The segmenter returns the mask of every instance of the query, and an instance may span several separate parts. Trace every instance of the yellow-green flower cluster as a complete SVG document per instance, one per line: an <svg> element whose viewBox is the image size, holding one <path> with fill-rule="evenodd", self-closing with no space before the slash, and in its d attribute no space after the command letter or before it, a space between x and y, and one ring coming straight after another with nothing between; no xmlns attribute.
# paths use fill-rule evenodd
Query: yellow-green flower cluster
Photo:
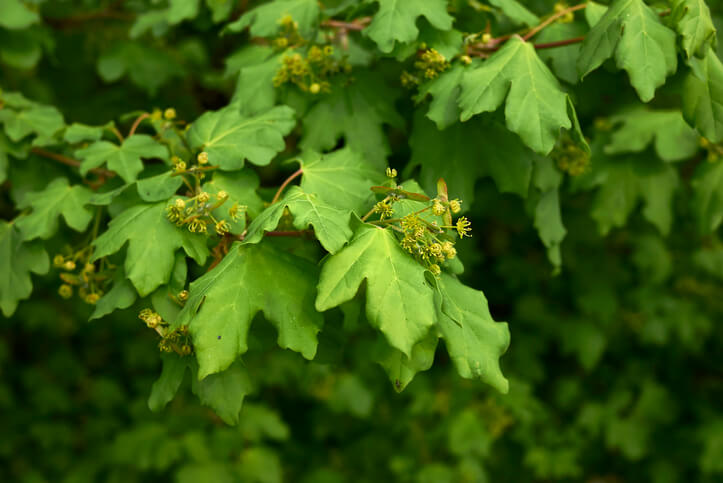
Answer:
<svg viewBox="0 0 723 483"><path fill-rule="evenodd" d="M586 152L576 143L569 138L563 138L558 146L556 146L551 156L556 161L558 168L562 171L567 173L571 176L579 176L589 170L590 166L590 155Z"/></svg>
<svg viewBox="0 0 723 483"><path fill-rule="evenodd" d="M186 226L192 233L208 233L208 228L210 224L216 234L222 236L230 232L231 226L227 220L215 218L213 212L227 201L229 197L226 191L221 190L212 197L209 193L202 191L192 198L176 198L173 203L167 206L167 218L178 226ZM246 207L234 203L228 211L228 215L231 220L236 221L245 213Z"/></svg>
<svg viewBox="0 0 723 483"><path fill-rule="evenodd" d="M303 91L314 94L331 92L331 85L329 79L340 72L349 72L351 68L347 61L335 58L333 46L327 45L322 47L313 45L306 51L306 57L297 52L283 57L281 66L275 75L273 80L274 86L280 87L286 84L293 84Z"/></svg>
<svg viewBox="0 0 723 483"><path fill-rule="evenodd" d="M450 67L449 61L440 53L435 49L431 48L427 49L426 48L418 53L417 59L414 63L414 72L403 71L400 80L403 87L411 89L417 86L426 80L433 80Z"/></svg>
<svg viewBox="0 0 723 483"><path fill-rule="evenodd" d="M305 41L298 31L298 22L294 21L290 15L286 15L279 20L280 30L279 35L272 42L274 47L281 50L291 47L303 45Z"/></svg>
<svg viewBox="0 0 723 483"><path fill-rule="evenodd" d="M159 349L163 352L174 352L183 356L191 354L193 350L190 337L187 326L183 326L173 329L170 328L168 323L157 313L148 308L144 308L139 314L139 318L150 328L156 331L161 337L159 344Z"/></svg>
<svg viewBox="0 0 723 483"><path fill-rule="evenodd" d="M88 248L68 257L58 254L53 259L53 266L64 271L59 274L62 283L58 290L58 294L63 298L67 299L71 298L76 290L80 298L85 302L92 305L96 303L104 293L100 286L107 280L106 275L97 272L95 264L86 261L80 268L76 260L83 258L89 258L90 254Z"/></svg>
<svg viewBox="0 0 723 483"><path fill-rule="evenodd" d="M707 139L701 136L700 141L700 146L708 152L706 158L708 162L716 162L720 160L723 155L723 147L720 145L711 142Z"/></svg>

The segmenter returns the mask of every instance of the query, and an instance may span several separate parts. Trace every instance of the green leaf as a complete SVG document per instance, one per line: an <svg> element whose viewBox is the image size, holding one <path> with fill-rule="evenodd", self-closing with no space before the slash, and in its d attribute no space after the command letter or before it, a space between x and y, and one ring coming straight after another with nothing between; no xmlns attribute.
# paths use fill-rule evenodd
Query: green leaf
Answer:
<svg viewBox="0 0 723 483"><path fill-rule="evenodd" d="M422 372L428 370L433 364L438 341L438 334L430 332L430 334L412 347L411 357L407 357L403 352L391 347L384 341L379 341L376 350L375 359L383 368L387 374L396 391L400 392L404 390L418 372Z"/></svg>
<svg viewBox="0 0 723 483"><path fill-rule="evenodd" d="M24 29L34 24L39 22L40 18L37 12L29 8L26 3L20 0L4 0L0 6L0 27L11 29Z"/></svg>
<svg viewBox="0 0 723 483"><path fill-rule="evenodd" d="M169 280L174 263L175 252L181 248L200 265L204 265L208 252L204 235L191 233L182 227L177 227L166 218L166 202L151 204L140 204L132 206L121 213L110 222L107 230L92 243L95 248L93 261L119 251L127 241L128 247L124 265L127 276L140 295L145 296Z"/></svg>
<svg viewBox="0 0 723 483"><path fill-rule="evenodd" d="M235 5L234 1L228 0L206 0L205 2L207 7L212 13L212 20L214 23L218 23L228 19Z"/></svg>
<svg viewBox="0 0 723 483"><path fill-rule="evenodd" d="M153 384L148 401L148 406L151 411L156 412L161 410L174 398L184 379L186 372L190 367L190 359L182 357L177 354L173 353L161 353L162 365L161 375Z"/></svg>
<svg viewBox="0 0 723 483"><path fill-rule="evenodd" d="M277 97L277 89L274 85L273 79L280 67L281 55L277 54L272 47L261 45L252 45L237 52L227 59L227 75L237 72L238 77L235 90L230 104L238 107L242 113L249 115L261 113L273 107Z"/></svg>
<svg viewBox="0 0 723 483"><path fill-rule="evenodd" d="M672 198L678 186L678 174L671 166L643 158L635 159L596 160L596 164L603 164L599 168L602 175L599 181L601 186L594 200L591 215L597 223L601 234L606 235L612 227L623 227L628 217L640 201L644 202L643 216L652 223L665 235L669 233L672 222Z"/></svg>
<svg viewBox="0 0 723 483"><path fill-rule="evenodd" d="M704 137L713 142L723 142L723 64L714 51L709 49L707 54L703 59L693 58L689 60L690 71L686 76L682 91L683 113L687 121L698 129Z"/></svg>
<svg viewBox="0 0 723 483"><path fill-rule="evenodd" d="M518 137L499 124L475 119L465 123L457 123L441 132L433 124L417 114L410 139L412 154L408 170L416 166L421 166L420 178L421 184L428 193L435 193L438 178L444 178L449 187L452 198L460 198L464 201L463 208L471 206L474 199L475 181L484 176L492 176L500 192L513 192L523 197L527 196L532 170L533 154L520 141Z"/></svg>
<svg viewBox="0 0 723 483"><path fill-rule="evenodd" d="M369 187L383 183L386 178L381 171L372 166L357 152L349 148L344 148L327 154L309 153L300 161L303 174L300 185L305 192L317 195L319 199L342 210L350 210L362 215L368 211L376 199Z"/></svg>
<svg viewBox="0 0 723 483"><path fill-rule="evenodd" d="M632 85L643 102L648 102L654 97L655 89L665 83L666 78L677 70L677 55L675 46L676 34L662 23L658 14L641 0L615 0L603 16L593 27L583 42L578 62L578 71L582 78L599 67L604 61L614 55L617 67L627 71Z"/></svg>
<svg viewBox="0 0 723 483"><path fill-rule="evenodd" d="M64 120L62 115L55 107L38 105L33 105L27 109L17 111L7 110L8 117L4 119L5 131L10 139L16 142L31 134L37 135L33 142L34 145L46 145L51 143L54 135L64 127ZM0 120L4 120L1 115Z"/></svg>
<svg viewBox="0 0 723 483"><path fill-rule="evenodd" d="M298 29L301 36L308 39L313 37L314 30L318 22L319 10L319 3L315 0L275 0L252 9L243 15L236 21L227 26L227 30L234 32L239 32L248 27L252 36L267 37L273 37L281 30L280 20L286 16L290 16L298 25Z"/></svg>
<svg viewBox="0 0 723 483"><path fill-rule="evenodd" d="M0 272L0 309L5 317L10 317L14 312L19 301L28 298L32 291L32 284L30 273L41 274L47 273L49 269L49 258L42 245L35 242L23 243L23 239L19 230L14 224L0 220L0 264L3 268Z"/></svg>
<svg viewBox="0 0 723 483"><path fill-rule="evenodd" d="M423 16L436 28L442 30L450 30L454 19L446 11L446 0L374 0L379 4L379 8L370 25L363 31L365 35L375 41L382 52L387 53L392 51L396 42L407 43L414 41L418 37L419 31L415 24L418 17Z"/></svg>
<svg viewBox="0 0 723 483"><path fill-rule="evenodd" d="M539 59L533 46L518 37L513 37L497 52L485 61L464 74L459 104L462 109L461 118L464 122L476 114L495 110L506 100L505 115L508 129L520 135L524 143L541 154L548 154L554 146L561 128L569 129L572 125L568 116L566 95L561 89L557 80L544 63Z"/></svg>
<svg viewBox="0 0 723 483"><path fill-rule="evenodd" d="M199 397L201 403L213 409L223 421L230 425L237 424L245 396L252 392L253 388L248 372L243 363L239 360L220 373L211 374L200 380L193 379L192 391Z"/></svg>
<svg viewBox="0 0 723 483"><path fill-rule="evenodd" d="M292 186L283 199L265 209L250 225L244 243L257 243L262 240L265 232L274 230L278 225L286 209L292 214L294 227L300 230L313 226L315 235L324 248L330 253L335 253L340 250L353 234L349 226L350 210L341 210L320 200L316 195L307 193L297 186Z"/></svg>
<svg viewBox="0 0 723 483"><path fill-rule="evenodd" d="M122 41L104 50L97 62L97 72L105 82L114 82L120 80L126 73L135 85L147 92L152 96L156 94L161 87L173 79L184 75L184 69L177 59L171 55L168 51L160 50L139 41Z"/></svg>
<svg viewBox="0 0 723 483"><path fill-rule="evenodd" d="M716 48L716 29L712 19L709 7L704 0L672 0L671 23L680 37L683 49L688 59L694 56L704 57L709 48Z"/></svg>
<svg viewBox="0 0 723 483"><path fill-rule="evenodd" d="M25 159L28 157L29 147L25 144L12 142L3 131L0 131L0 184L6 180L7 174L7 170L9 166L10 156L17 159Z"/></svg>
<svg viewBox="0 0 723 483"><path fill-rule="evenodd" d="M324 311L348 301L355 296L362 282L366 279L366 314L370 324L385 335L391 346L410 356L414 345L425 337L435 322L433 298L433 291L425 278L425 269L402 249L391 230L360 223L352 240L343 250L327 259L321 271L316 302L317 310Z"/></svg>
<svg viewBox="0 0 723 483"><path fill-rule="evenodd" d="M535 208L534 217L534 225L543 243L547 249L548 258L556 270L560 268L561 262L560 246L566 235L567 231L563 224L560 207L559 190L563 178L561 173L556 168L550 158L537 159L535 167L534 184L540 191L540 197Z"/></svg>
<svg viewBox="0 0 723 483"><path fill-rule="evenodd" d="M707 162L700 163L691 181L691 185L693 189L692 209L696 216L701 233L706 234L714 232L720 225L723 220L723 163L719 161L711 163Z"/></svg>
<svg viewBox="0 0 723 483"><path fill-rule="evenodd" d="M199 378L224 370L240 355L246 352L248 330L255 315L260 311L278 329L278 346L299 352L307 359L313 358L316 352L317 336L323 322L321 315L314 310L313 301L317 269L313 264L290 254L276 250L265 244L253 245L235 244L219 265L192 283L190 289L190 297L175 325L187 325L193 337L195 351L200 365Z"/></svg>
<svg viewBox="0 0 723 483"><path fill-rule="evenodd" d="M125 181L129 183L136 180L138 174L142 171L144 166L141 158L149 159L153 158L168 159L168 151L166 147L155 141L152 137L142 134L134 134L124 140L120 146L107 141L98 141L85 148L80 149L75 152L76 156L82 159L80 170L83 174L106 163L109 169L113 170Z"/></svg>
<svg viewBox="0 0 723 483"><path fill-rule="evenodd" d="M226 191L228 198L226 202L212 212L217 219L224 219L230 223L232 234L241 235L246 228L246 215L240 215L237 221L230 218L229 210L234 204L247 207L246 212L253 218L263 211L264 203L256 191L259 186L259 179L255 172L249 168L238 171L231 172L215 171L211 180L203 185L203 189L210 194L216 194L221 190Z"/></svg>
<svg viewBox="0 0 723 483"><path fill-rule="evenodd" d="M193 149L201 149L208 153L209 164L220 166L223 170L234 170L242 168L246 159L257 165L268 165L273 157L285 148L284 136L290 133L295 124L293 110L286 106L277 106L257 116L244 116L234 106L217 111L206 112L193 123L187 133L187 138Z"/></svg>
<svg viewBox="0 0 723 483"><path fill-rule="evenodd" d="M577 68L577 64L580 53L580 44L574 43L569 45L555 48L538 50L538 55L542 60L550 65L551 69L555 74L559 78L570 84L577 84L579 79ZM547 27L538 34L536 38L536 43L544 43L560 41L584 36L587 32L587 30L582 22L576 22L572 23L555 23Z"/></svg>
<svg viewBox="0 0 723 483"><path fill-rule="evenodd" d="M24 239L28 240L40 237L46 239L55 234L58 228L58 217L62 215L67 225L77 231L84 231L93 217L90 209L86 208L93 194L89 189L81 185L70 186L67 178L57 178L50 183L44 191L28 193L18 205L22 209L32 207L32 211L29 215L20 217L16 224L23 234Z"/></svg>
<svg viewBox="0 0 723 483"><path fill-rule="evenodd" d="M139 180L136 183L138 193L142 200L149 202L154 202L167 200L174 195L183 183L182 176L173 176L171 170L163 173Z"/></svg>
<svg viewBox="0 0 723 483"><path fill-rule="evenodd" d="M118 309L124 309L130 307L136 300L136 293L131 283L126 277L122 268L118 268L115 273L113 279L113 287L96 302L94 311L88 320L93 320L101 318L109 314Z"/></svg>
<svg viewBox="0 0 723 483"><path fill-rule="evenodd" d="M367 161L376 167L383 170L386 165L386 158L390 152L389 145L383 124L401 127L404 122L397 112L394 103L397 94L382 83L379 78L372 77L366 73L355 75L356 81L349 86L333 85L332 92L314 105L302 119L303 135L300 144L302 149L321 151L333 149L342 136L345 140L345 145L363 154Z"/></svg>
<svg viewBox="0 0 723 483"><path fill-rule="evenodd" d="M608 144L605 148L606 154L616 154L628 152L642 152L649 144L654 143L656 153L662 160L670 162L691 159L700 149L697 132L686 123L680 111L676 110L650 110L642 107L627 111L609 118L610 122L619 125L613 133Z"/></svg>
<svg viewBox="0 0 723 483"><path fill-rule="evenodd" d="M416 103L422 102L428 96L432 97L426 116L431 120L435 122L440 131L458 122L461 111L457 103L458 98L461 90L460 86L465 69L463 65L459 64L455 64L452 68L444 72L434 79L421 85L415 98Z"/></svg>
<svg viewBox="0 0 723 483"><path fill-rule="evenodd" d="M198 16L200 0L169 0L169 7L167 13L167 19L169 24L174 25L186 20L193 19Z"/></svg>
<svg viewBox="0 0 723 483"><path fill-rule="evenodd" d="M523 24L529 26L534 26L540 23L540 18L531 12L516 0L489 0L490 4L500 9L504 15L508 17L512 22L518 25Z"/></svg>
<svg viewBox="0 0 723 483"><path fill-rule="evenodd" d="M103 135L104 127L100 126L91 126L74 122L66 128L63 137L65 141L71 144L74 144L86 141L99 141Z"/></svg>
<svg viewBox="0 0 723 483"><path fill-rule="evenodd" d="M470 379L480 379L503 393L508 393L509 383L502 373L499 364L499 359L509 346L510 336L507 323L494 321L489 311L487 301L483 293L466 286L452 276L443 273L438 280L440 291L437 304L438 325L448 352L460 376Z"/></svg>

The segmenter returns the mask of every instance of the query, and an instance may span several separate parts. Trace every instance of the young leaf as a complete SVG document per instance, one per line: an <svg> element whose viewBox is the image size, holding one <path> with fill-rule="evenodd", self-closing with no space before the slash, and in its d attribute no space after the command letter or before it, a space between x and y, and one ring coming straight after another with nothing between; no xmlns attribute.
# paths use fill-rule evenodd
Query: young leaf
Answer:
<svg viewBox="0 0 723 483"><path fill-rule="evenodd" d="M237 424L245 396L252 392L253 388L247 369L239 359L222 372L206 376L199 380L192 378L192 390L199 398L201 403L213 409L223 421L230 425Z"/></svg>
<svg viewBox="0 0 723 483"><path fill-rule="evenodd" d="M67 225L77 231L84 231L87 227L92 218L92 212L86 207L94 193L82 185L70 186L66 178L57 178L48 185L44 191L28 193L18 205L19 208L33 207L29 215L21 217L17 220L17 225L23 234L24 239L29 240L40 237L46 239L54 235L58 228L58 217L62 215Z"/></svg>
<svg viewBox="0 0 723 483"><path fill-rule="evenodd" d="M435 321L432 289L424 277L425 269L402 249L391 230L360 223L350 244L338 253L328 258L323 266L319 282L316 303L317 310L324 311L337 306L353 298L364 280L366 280L366 314L370 324L383 332L391 346L410 356L414 345L425 337Z"/></svg>
<svg viewBox="0 0 723 483"><path fill-rule="evenodd" d="M566 95L561 89L557 80L544 63L539 59L533 46L516 35L487 60L465 73L462 82L462 92L459 99L459 104L462 109L461 118L464 122L477 113L495 111L506 99L505 115L508 128L519 135L526 144L539 153L548 154L554 146L561 128L569 129L572 125L568 116Z"/></svg>
<svg viewBox="0 0 723 483"><path fill-rule="evenodd" d="M723 64L714 51L710 48L703 59L693 58L689 60L690 71L685 78L682 95L683 101L683 113L687 121L698 129L704 137L713 142L723 142Z"/></svg>
<svg viewBox="0 0 723 483"><path fill-rule="evenodd" d="M460 376L470 379L480 379L503 393L508 393L509 383L502 373L499 364L499 359L509 346L510 336L507 323L494 321L489 311L487 301L483 293L466 286L452 276L443 273L438 281L441 290L437 296L437 310L439 328L450 356Z"/></svg>
<svg viewBox="0 0 723 483"><path fill-rule="evenodd" d="M236 170L242 168L246 159L257 165L267 165L276 154L285 148L284 137L292 130L295 124L293 110L286 106L277 106L260 115L252 116L243 116L237 108L230 107L217 111L206 112L193 123L187 133L187 138L193 149L201 149L207 153L210 165L217 165L226 170Z"/></svg>
<svg viewBox="0 0 723 483"><path fill-rule="evenodd" d="M691 181L691 185L694 193L692 203L692 207L697 219L701 233L706 234L714 232L720 225L723 220L723 163L719 161L711 163L700 163Z"/></svg>
<svg viewBox="0 0 723 483"><path fill-rule="evenodd" d="M341 210L320 200L316 195L307 193L297 186L292 186L283 199L265 209L250 225L244 242L253 244L261 241L265 232L274 230L278 225L287 207L293 217L293 224L295 228L303 230L313 225L315 235L325 249L332 254L340 250L352 235L352 231L349 227L350 210Z"/></svg>
<svg viewBox="0 0 723 483"><path fill-rule="evenodd" d="M314 357L317 345L317 335L323 323L323 317L314 310L313 302L317 268L312 264L288 253L279 251L265 244L253 245L236 244L220 264L191 284L189 298L175 325L187 325L192 335L198 362L200 378L222 371L247 350L247 334L253 318L260 311L278 329L278 346L300 352L307 360Z"/></svg>
<svg viewBox="0 0 723 483"><path fill-rule="evenodd" d="M10 317L14 312L19 301L28 298L32 291L32 284L30 273L41 274L47 273L49 269L49 258L43 247L35 242L23 243L23 238L18 228L13 224L0 219L0 264L3 268L0 272L0 309L5 317Z"/></svg>
<svg viewBox="0 0 723 483"><path fill-rule="evenodd" d="M227 26L227 30L233 32L239 32L248 27L252 36L265 37L274 37L281 28L280 20L287 16L291 17L297 24L299 33L303 38L313 38L314 29L318 23L319 9L319 2L315 0L275 0L252 9L243 15L237 20Z"/></svg>
<svg viewBox="0 0 723 483"><path fill-rule="evenodd" d="M364 30L364 34L376 42L380 50L385 53L390 53L395 46L395 42L406 43L412 42L417 38L419 31L415 24L418 17L423 16L437 29L446 31L452 28L453 18L447 13L445 0L375 0L379 5L379 10L374 16L370 25Z"/></svg>
<svg viewBox="0 0 723 483"><path fill-rule="evenodd" d="M140 134L134 134L124 140L120 146L110 142L101 140L76 151L76 156L82 159L80 170L83 175L92 169L107 163L108 168L116 172L125 181L129 183L135 181L138 175L143 169L143 163L141 158L158 158L168 160L168 151L166 147L158 143L151 136Z"/></svg>
<svg viewBox="0 0 723 483"><path fill-rule="evenodd" d="M93 261L119 251L127 241L128 247L124 266L127 276L141 296L145 296L169 280L173 266L175 252L181 248L198 263L204 265L208 252L204 235L191 233L183 228L177 227L166 218L166 202L151 204L140 204L132 206L121 213L110 222L107 230L92 243L95 248Z"/></svg>
<svg viewBox="0 0 723 483"><path fill-rule="evenodd" d="M610 117L610 122L620 125L613 133L608 144L605 148L606 154L616 154L628 152L642 152L649 144L654 143L656 153L664 161L672 162L691 158L699 149L698 133L687 124L678 110L651 110L641 107Z"/></svg>
<svg viewBox="0 0 723 483"><path fill-rule="evenodd" d="M677 70L677 55L675 45L676 34L662 23L658 14L641 0L615 0L603 16L593 27L583 42L578 61L578 72L582 78L597 68L607 59L614 55L618 67L627 71L632 85L643 102L648 102L654 97L655 89L664 84L666 78Z"/></svg>
<svg viewBox="0 0 723 483"><path fill-rule="evenodd" d="M343 210L350 210L360 214L365 213L372 206L375 197L369 187L383 183L385 178L381 170L377 169L369 163L357 152L349 148L344 148L327 154L309 153L301 161L302 176L300 186L305 192L315 194L323 201Z"/></svg>
<svg viewBox="0 0 723 483"><path fill-rule="evenodd" d="M680 37L682 46L688 59L694 56L704 57L709 47L716 48L716 29L708 6L704 0L671 0L673 5L671 15L671 20L676 31Z"/></svg>

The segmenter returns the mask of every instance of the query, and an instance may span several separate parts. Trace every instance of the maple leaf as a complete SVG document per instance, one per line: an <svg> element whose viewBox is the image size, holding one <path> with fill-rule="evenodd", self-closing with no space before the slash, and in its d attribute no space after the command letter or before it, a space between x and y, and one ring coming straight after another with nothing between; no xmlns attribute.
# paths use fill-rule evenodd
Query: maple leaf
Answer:
<svg viewBox="0 0 723 483"><path fill-rule="evenodd" d="M172 171L167 171L160 174L141 179L136 182L137 191L141 199L148 202L154 202L166 200L175 194L178 189L183 184L183 180L181 176L174 176Z"/></svg>
<svg viewBox="0 0 723 483"><path fill-rule="evenodd" d="M102 140L94 143L85 148L80 149L75 152L76 156L82 159L80 170L83 175L107 162L108 168L116 172L125 181L130 183L136 180L138 174L142 171L144 166L141 158L158 158L168 160L168 151L166 147L158 143L151 136L140 134L135 134L125 139L120 145Z"/></svg>
<svg viewBox="0 0 723 483"><path fill-rule="evenodd" d="M664 84L666 77L677 70L677 55L675 45L676 36L674 32L662 24L658 14L641 0L615 0L602 17L593 27L582 44L578 60L578 72L582 78L600 66L607 59L614 55L618 67L627 71L632 85L643 102L648 102L654 97L655 89Z"/></svg>
<svg viewBox="0 0 723 483"><path fill-rule="evenodd" d="M261 311L266 319L277 327L279 346L299 352L307 359L312 359L316 352L318 333L323 323L322 315L314 310L313 302L317 269L313 264L293 255L274 249L267 244L243 245L237 243L217 266L190 285L190 297L175 323L176 326L187 325L193 337L194 347L199 364L199 377L203 378L226 368L240 355L246 352L248 330L255 315Z"/></svg>
<svg viewBox="0 0 723 483"><path fill-rule="evenodd" d="M384 182L385 176L356 151L349 148L344 148L324 155L317 153L306 153L299 161L301 165L302 175L300 186L305 192L315 194L323 201L340 209L354 211L359 214L366 213L374 201L374 195L370 187Z"/></svg>
<svg viewBox="0 0 723 483"><path fill-rule="evenodd" d="M433 364L435 354L438 343L438 335L430 330L430 334L412 347L411 357L409 357L399 350L392 347L384 340L380 340L375 350L374 358L384 369L397 392L403 391L412 380L417 373L428 370Z"/></svg>
<svg viewBox="0 0 723 483"><path fill-rule="evenodd" d="M713 142L723 142L723 64L714 51L709 49L707 54L703 59L693 58L689 60L690 71L686 77L682 91L683 105L683 113L687 121L698 129L704 137Z"/></svg>
<svg viewBox="0 0 723 483"><path fill-rule="evenodd" d="M41 245L34 242L24 243L23 238L18 228L13 224L0 220L0 264L3 268L0 272L0 308L5 317L10 317L14 312L19 301L28 298L32 291L32 284L30 273L41 274L47 273L49 269L49 258L45 250Z"/></svg>
<svg viewBox="0 0 723 483"><path fill-rule="evenodd" d="M322 268L316 301L317 310L324 311L350 300L355 296L362 282L366 279L366 313L368 321L385 335L391 346L410 356L413 346L425 337L435 322L433 290L426 280L424 267L403 251L391 230L359 222L351 242L338 253L328 258Z"/></svg>
<svg viewBox="0 0 723 483"><path fill-rule="evenodd" d="M7 109L0 110L0 122L4 123L5 132L12 141L17 142L31 134L35 134L36 138L33 141L33 145L46 145L51 143L55 134L57 133L65 126L63 117L56 107L31 104L28 108L19 110Z"/></svg>
<svg viewBox="0 0 723 483"><path fill-rule="evenodd" d="M303 133L300 145L302 149L321 151L332 149L337 145L339 138L344 137L347 146L363 154L367 161L381 170L386 166L386 158L390 151L383 125L387 124L398 127L404 124L394 106L396 94L376 78L361 73L353 84L348 86L334 85L330 94L312 106L302 120Z"/></svg>
<svg viewBox="0 0 723 483"><path fill-rule="evenodd" d="M547 249L548 258L557 272L561 264L561 257L560 246L566 235L567 231L563 224L560 205L559 189L563 179L562 173L556 169L550 157L537 160L533 177L533 183L540 193L534 212L534 225L538 232L540 238Z"/></svg>
<svg viewBox="0 0 723 483"><path fill-rule="evenodd" d="M704 0L672 0L671 21L680 38L683 50L688 58L695 56L704 57L709 48L715 48L716 44L716 28L711 15L709 7Z"/></svg>
<svg viewBox="0 0 723 483"><path fill-rule="evenodd" d="M379 5L379 9L369 26L363 30L364 34L376 42L380 50L385 53L391 52L395 46L395 42L406 43L412 42L418 37L419 31L415 24L418 17L423 16L436 28L442 30L450 30L454 19L446 12L446 1L442 0L375 0Z"/></svg>
<svg viewBox="0 0 723 483"><path fill-rule="evenodd" d="M219 166L225 170L234 170L242 168L246 159L257 165L267 165L275 155L285 148L284 136L292 130L295 124L293 110L286 106L277 106L261 114L253 116L246 116L233 106L217 111L207 112L194 121L187 133L187 138L192 148L204 150L208 155L209 164Z"/></svg>
<svg viewBox="0 0 723 483"><path fill-rule="evenodd" d="M530 26L534 26L540 23L540 18L526 8L516 0L489 0L490 4L500 9L504 15L505 15L516 24L522 24Z"/></svg>
<svg viewBox="0 0 723 483"><path fill-rule="evenodd" d="M470 379L479 379L491 385L503 393L508 393L509 383L502 373L499 364L499 359L509 346L510 336L507 323L494 321L489 311L487 301L483 293L466 286L450 275L443 273L438 281L440 291L437 296L437 312L439 320L438 325L448 352L460 376Z"/></svg>
<svg viewBox="0 0 723 483"><path fill-rule="evenodd" d="M261 241L265 232L274 230L278 225L286 209L292 214L294 227L301 230L313 226L316 237L324 248L330 253L335 253L340 250L351 236L352 232L349 227L350 211L337 209L321 200L315 195L307 193L297 186L293 186L283 198L267 208L255 218L248 228L248 233L243 243L257 243Z"/></svg>
<svg viewBox="0 0 723 483"><path fill-rule="evenodd" d="M175 252L181 248L198 263L204 265L208 252L204 235L191 233L187 230L176 226L166 218L166 202L151 204L138 204L124 210L109 223L108 229L93 242L94 250L93 261L117 252L128 242L128 248L124 264L126 275L141 296L145 296L169 280L174 263Z"/></svg>
<svg viewBox="0 0 723 483"><path fill-rule="evenodd" d="M654 143L656 153L662 160L671 162L690 158L699 151L699 137L695 130L686 123L680 111L676 110L650 110L643 107L635 108L609 118L610 123L621 125L612 133L610 141L605 147L605 153L614 154L643 151L649 144Z"/></svg>
<svg viewBox="0 0 723 483"><path fill-rule="evenodd" d="M32 211L27 215L18 219L17 224L23 234L24 239L28 240L40 237L46 239L54 235L58 228L58 217L62 215L68 226L77 231L84 231L87 227L92 218L92 212L86 207L94 193L85 187L80 185L70 186L67 178L56 178L43 191L26 194L18 207L22 209L32 207Z"/></svg>
<svg viewBox="0 0 723 483"><path fill-rule="evenodd" d="M496 110L506 99L505 115L507 127L512 131L520 135L521 139L532 149L542 154L548 154L554 146L561 128L571 129L572 123L568 115L567 95L562 91L558 81L543 62L539 59L533 46L516 36L505 43L503 47L484 62L465 72L462 81L462 91L458 102L462 109L461 120L465 121L477 114Z"/></svg>

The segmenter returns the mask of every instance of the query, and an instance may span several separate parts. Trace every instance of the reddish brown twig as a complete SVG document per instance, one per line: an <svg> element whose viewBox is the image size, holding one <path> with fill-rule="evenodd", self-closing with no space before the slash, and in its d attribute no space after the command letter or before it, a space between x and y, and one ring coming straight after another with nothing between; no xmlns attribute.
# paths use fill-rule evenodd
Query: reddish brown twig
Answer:
<svg viewBox="0 0 723 483"><path fill-rule="evenodd" d="M371 21L371 17L363 17L349 22L331 19L325 20L320 23L322 27L338 29L346 31L360 31L364 29Z"/></svg>
<svg viewBox="0 0 723 483"><path fill-rule="evenodd" d="M50 151L35 146L31 151L35 154L51 159L71 167L80 167L81 162L72 158ZM101 168L95 168L88 171L104 178L109 178L113 177L117 174L112 171Z"/></svg>
<svg viewBox="0 0 723 483"><path fill-rule="evenodd" d="M150 117L151 116L147 113L143 113L137 117L131 127L128 133L128 137L132 136L136 131L141 122L145 119Z"/></svg>
<svg viewBox="0 0 723 483"><path fill-rule="evenodd" d="M271 203L272 204L276 203L280 197L283 191L289 183L302 174L304 169L300 168L290 175L282 184L277 191Z"/></svg>

